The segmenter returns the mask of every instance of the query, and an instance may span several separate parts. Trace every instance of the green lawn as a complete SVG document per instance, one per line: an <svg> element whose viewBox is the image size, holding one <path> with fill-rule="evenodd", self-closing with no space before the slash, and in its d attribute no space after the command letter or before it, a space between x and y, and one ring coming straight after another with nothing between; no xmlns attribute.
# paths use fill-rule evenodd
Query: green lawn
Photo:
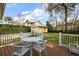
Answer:
<svg viewBox="0 0 79 59"><path fill-rule="evenodd" d="M44 38L54 43L58 43L58 38L59 40L58 35L58 33L45 33L44 36Z"/></svg>
<svg viewBox="0 0 79 59"><path fill-rule="evenodd" d="M66 44L67 45L70 43L74 44L78 44L79 46L79 37L77 36L62 36L62 43Z"/></svg>
<svg viewBox="0 0 79 59"><path fill-rule="evenodd" d="M61 40L62 38L62 43L66 44L67 45L70 43L74 44L77 43L79 44L79 37L69 36L62 36ZM57 33L45 33L44 35L45 39L46 39L54 43L57 43L58 45L59 39L59 34Z"/></svg>

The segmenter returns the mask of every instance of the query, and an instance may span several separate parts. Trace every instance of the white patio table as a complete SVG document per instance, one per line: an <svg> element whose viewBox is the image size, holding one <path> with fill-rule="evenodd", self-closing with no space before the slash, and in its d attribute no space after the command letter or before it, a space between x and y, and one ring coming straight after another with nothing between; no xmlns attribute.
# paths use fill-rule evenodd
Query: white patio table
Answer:
<svg viewBox="0 0 79 59"><path fill-rule="evenodd" d="M22 41L31 42L36 42L43 41L43 38L39 37L25 37L27 38L22 38Z"/></svg>
<svg viewBox="0 0 79 59"><path fill-rule="evenodd" d="M44 49L46 54L47 55L45 42L43 38L41 37L25 37L21 39L23 40L21 41L26 42L31 42L32 43L32 47L31 50L32 48L38 51L41 57L41 53ZM32 50L31 51L32 53Z"/></svg>

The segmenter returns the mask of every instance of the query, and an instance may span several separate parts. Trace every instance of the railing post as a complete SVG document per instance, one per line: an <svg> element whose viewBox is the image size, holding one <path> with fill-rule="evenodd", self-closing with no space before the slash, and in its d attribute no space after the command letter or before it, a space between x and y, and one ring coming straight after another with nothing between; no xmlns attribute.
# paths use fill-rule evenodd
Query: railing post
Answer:
<svg viewBox="0 0 79 59"><path fill-rule="evenodd" d="M61 32L59 32L59 46L61 46L62 45L61 40Z"/></svg>

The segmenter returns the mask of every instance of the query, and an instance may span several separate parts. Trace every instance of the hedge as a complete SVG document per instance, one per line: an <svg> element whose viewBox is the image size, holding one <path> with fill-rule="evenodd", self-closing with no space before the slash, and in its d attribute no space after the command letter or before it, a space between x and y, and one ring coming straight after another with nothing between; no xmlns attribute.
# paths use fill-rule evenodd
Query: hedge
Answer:
<svg viewBox="0 0 79 59"><path fill-rule="evenodd" d="M27 26L14 25L4 24L0 24L0 34L8 34L17 33L24 32L22 33L31 32L31 27Z"/></svg>

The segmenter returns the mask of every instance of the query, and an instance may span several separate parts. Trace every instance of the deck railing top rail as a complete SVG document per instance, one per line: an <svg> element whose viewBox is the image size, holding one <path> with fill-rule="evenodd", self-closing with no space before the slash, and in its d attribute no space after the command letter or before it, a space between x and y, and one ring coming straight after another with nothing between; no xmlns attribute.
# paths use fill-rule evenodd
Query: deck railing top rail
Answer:
<svg viewBox="0 0 79 59"><path fill-rule="evenodd" d="M62 34L60 35L72 36L79 36L78 34Z"/></svg>
<svg viewBox="0 0 79 59"><path fill-rule="evenodd" d="M70 43L74 45L77 45L78 47L79 43L79 35L77 34L64 34L60 32L59 35L59 44L60 46L65 45L69 45Z"/></svg>

